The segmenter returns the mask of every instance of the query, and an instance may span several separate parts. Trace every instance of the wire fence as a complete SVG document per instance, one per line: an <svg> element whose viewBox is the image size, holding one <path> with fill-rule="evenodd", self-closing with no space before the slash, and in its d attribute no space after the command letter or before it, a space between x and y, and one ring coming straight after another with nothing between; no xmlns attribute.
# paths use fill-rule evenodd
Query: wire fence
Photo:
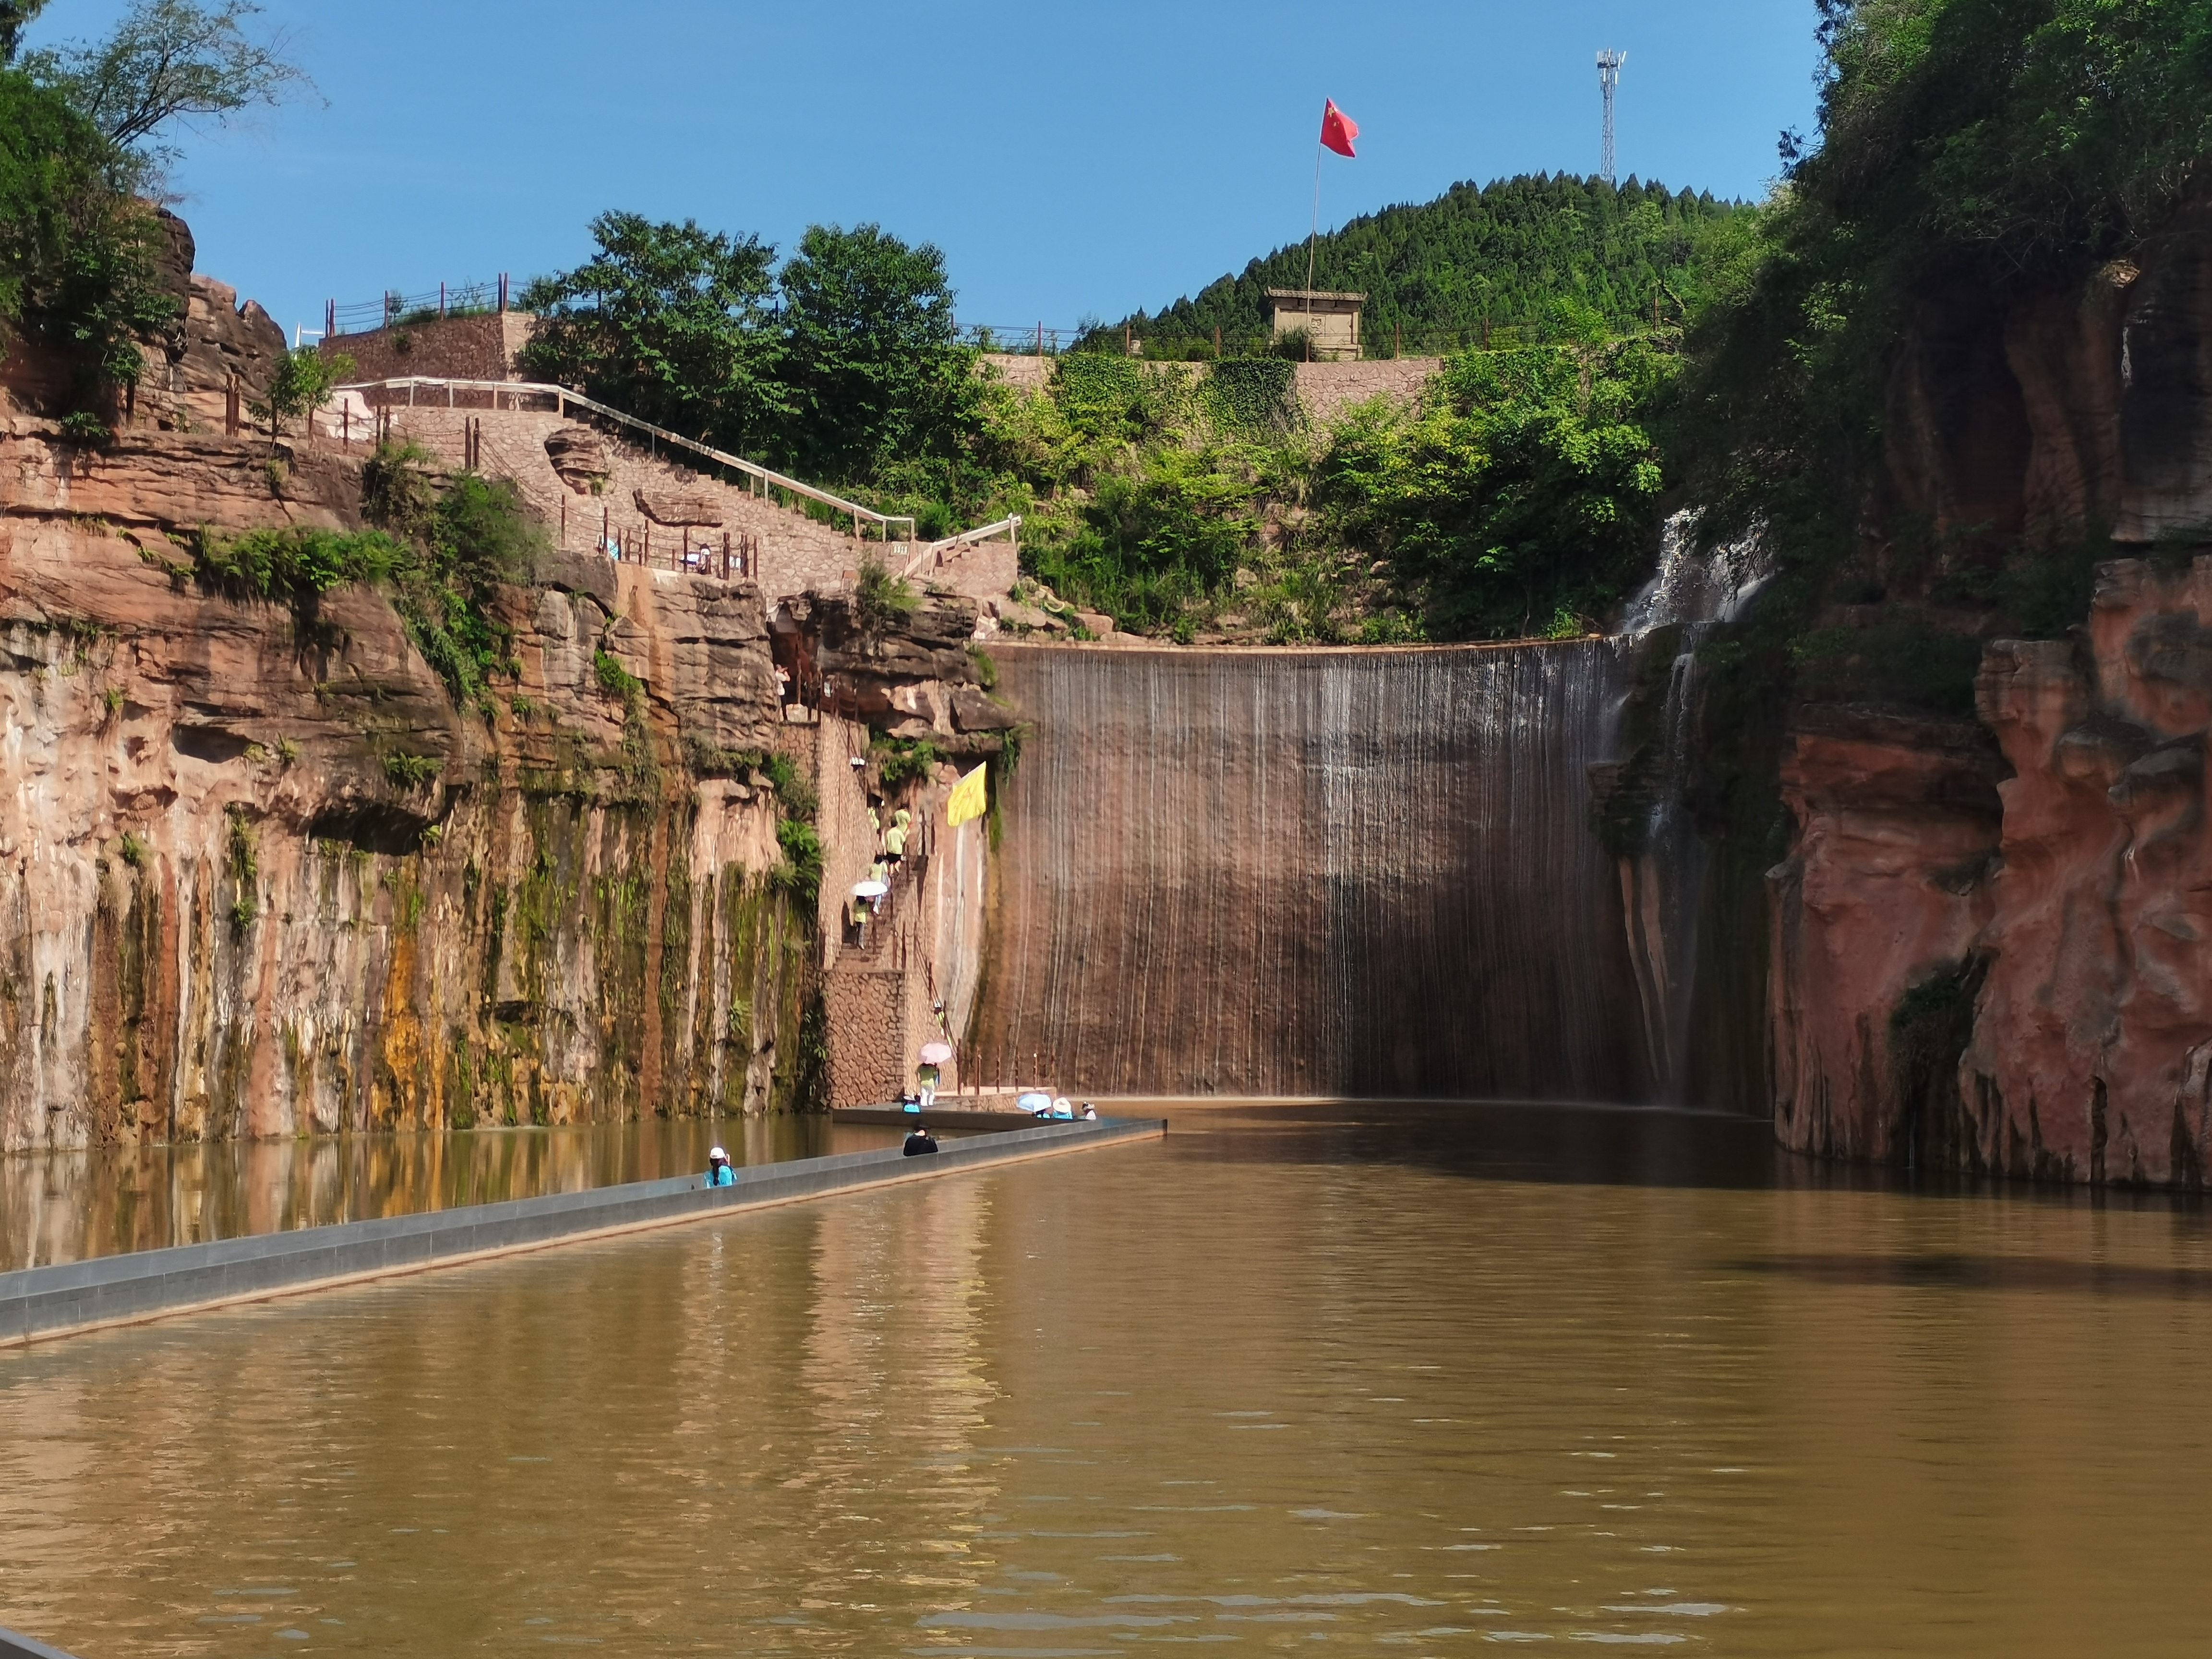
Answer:
<svg viewBox="0 0 2212 1659"><path fill-rule="evenodd" d="M333 299L325 302L325 324L326 335L356 334L394 326L413 325L448 317L503 313L510 308L511 286L508 274L501 273L493 279L438 284L437 288L410 295L398 289L388 290L380 300L342 304Z"/></svg>

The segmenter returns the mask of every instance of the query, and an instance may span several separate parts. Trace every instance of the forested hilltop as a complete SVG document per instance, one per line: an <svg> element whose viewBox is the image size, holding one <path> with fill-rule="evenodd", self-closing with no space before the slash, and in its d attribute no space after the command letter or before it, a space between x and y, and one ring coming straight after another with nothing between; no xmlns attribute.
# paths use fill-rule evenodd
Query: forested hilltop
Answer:
<svg viewBox="0 0 2212 1659"><path fill-rule="evenodd" d="M1464 181L1430 203L1396 205L1357 218L1319 239L1313 253L1313 286L1368 294L1362 329L1371 355L1443 351L1495 342L1499 331L1545 334L1567 310L1577 334L1596 323L1617 329L1685 320L1711 296L1717 276L1752 216L1742 204L1633 179L1620 185L1563 174L1518 176L1479 186ZM1303 241L1282 247L1154 314L1141 312L1111 325L1117 338L1126 327L1155 350L1185 342L1245 342L1266 327L1266 289L1308 286L1308 246Z"/></svg>

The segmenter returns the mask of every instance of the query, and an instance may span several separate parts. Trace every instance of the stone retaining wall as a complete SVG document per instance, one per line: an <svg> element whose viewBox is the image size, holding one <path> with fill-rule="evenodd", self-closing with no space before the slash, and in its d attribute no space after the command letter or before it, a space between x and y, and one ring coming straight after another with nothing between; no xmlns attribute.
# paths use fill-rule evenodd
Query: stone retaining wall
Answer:
<svg viewBox="0 0 2212 1659"><path fill-rule="evenodd" d="M1297 393L1309 419L1325 425L1349 405L1385 395L1402 403L1414 403L1425 382L1441 367L1441 358L1411 357L1400 359L1300 363L1295 366ZM1055 358L1007 354L988 354L983 359L1006 384L1030 393L1040 392L1047 386Z"/></svg>
<svg viewBox="0 0 2212 1659"><path fill-rule="evenodd" d="M524 379L514 362L535 319L530 313L509 312L454 317L328 337L319 347L325 359L341 355L352 359L356 367L347 379L362 382L414 376L488 380Z"/></svg>

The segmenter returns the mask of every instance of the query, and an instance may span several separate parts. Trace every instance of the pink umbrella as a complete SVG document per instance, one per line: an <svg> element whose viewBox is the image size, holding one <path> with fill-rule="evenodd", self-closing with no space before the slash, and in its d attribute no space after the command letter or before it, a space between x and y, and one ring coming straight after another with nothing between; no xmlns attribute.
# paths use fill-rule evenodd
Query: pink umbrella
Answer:
<svg viewBox="0 0 2212 1659"><path fill-rule="evenodd" d="M954 1052L950 1045L942 1042L932 1042L923 1046L920 1051L920 1059L922 1063L929 1065L941 1065L951 1060Z"/></svg>

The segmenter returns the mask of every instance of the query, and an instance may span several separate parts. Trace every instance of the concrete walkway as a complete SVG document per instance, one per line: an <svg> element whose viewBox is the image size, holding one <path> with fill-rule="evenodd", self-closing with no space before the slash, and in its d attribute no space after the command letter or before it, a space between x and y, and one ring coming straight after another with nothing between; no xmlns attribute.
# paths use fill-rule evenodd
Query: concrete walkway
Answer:
<svg viewBox="0 0 2212 1659"><path fill-rule="evenodd" d="M896 1147L741 1168L733 1186L708 1189L696 1176L118 1255L0 1274L0 1348L184 1313L459 1264L571 1242L667 1225L732 1210L768 1206L1158 1137L1167 1127L1161 1120L1114 1119L1039 1126L948 1142L937 1155L908 1159ZM16 1659L1 1638L0 1659Z"/></svg>
<svg viewBox="0 0 2212 1659"><path fill-rule="evenodd" d="M4 1627L0 1627L0 1659L72 1659L72 1656Z"/></svg>

